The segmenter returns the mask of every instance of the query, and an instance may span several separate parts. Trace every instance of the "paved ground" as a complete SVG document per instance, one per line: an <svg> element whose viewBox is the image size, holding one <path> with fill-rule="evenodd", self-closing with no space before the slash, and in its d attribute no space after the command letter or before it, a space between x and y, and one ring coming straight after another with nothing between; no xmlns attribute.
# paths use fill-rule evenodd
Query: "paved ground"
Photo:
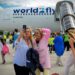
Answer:
<svg viewBox="0 0 75 75"><path fill-rule="evenodd" d="M6 55L6 59L7 63L4 65L1 64L2 62L1 56L0 54L0 75L15 75L13 65L12 63L13 57L12 55ZM63 75L64 66L60 67L59 67L55 65L56 61L56 56L54 52L52 55L51 53L51 58L52 62L51 60L52 66L52 67L50 71L50 75L55 72L60 73L58 74ZM67 58L69 52L65 52L64 56L62 58L63 66L65 62L65 61ZM72 67L71 70L70 75L75 75L74 67ZM10 51L13 55L14 53L14 51L11 47L10 45L10 50L12 51Z"/></svg>

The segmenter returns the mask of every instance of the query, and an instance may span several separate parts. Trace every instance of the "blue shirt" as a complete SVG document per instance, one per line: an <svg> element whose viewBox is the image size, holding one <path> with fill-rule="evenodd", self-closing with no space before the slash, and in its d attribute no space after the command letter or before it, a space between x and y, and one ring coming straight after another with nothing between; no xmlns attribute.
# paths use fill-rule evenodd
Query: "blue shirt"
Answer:
<svg viewBox="0 0 75 75"><path fill-rule="evenodd" d="M18 65L19 66L26 66L26 54L29 48L25 41L22 39L21 38L20 42L16 42L15 45L16 45L15 48L16 46L16 51L14 56L14 60L13 63Z"/></svg>
<svg viewBox="0 0 75 75"><path fill-rule="evenodd" d="M54 40L55 53L59 56L63 55L64 51L64 41L62 36L56 36Z"/></svg>
<svg viewBox="0 0 75 75"><path fill-rule="evenodd" d="M17 32L16 35L15 33L13 37L14 43L16 41L19 35Z"/></svg>

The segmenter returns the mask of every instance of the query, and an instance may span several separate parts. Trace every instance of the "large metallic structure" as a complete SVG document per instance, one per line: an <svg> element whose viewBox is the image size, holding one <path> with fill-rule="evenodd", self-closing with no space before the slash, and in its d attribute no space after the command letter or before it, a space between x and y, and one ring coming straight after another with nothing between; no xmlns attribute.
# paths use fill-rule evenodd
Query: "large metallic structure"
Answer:
<svg viewBox="0 0 75 75"><path fill-rule="evenodd" d="M66 31L70 29L74 29L75 27L75 21L74 8L73 3L69 1L61 1L57 3L56 8L55 18L58 19L59 19L59 20L61 24L61 29L62 31Z"/></svg>

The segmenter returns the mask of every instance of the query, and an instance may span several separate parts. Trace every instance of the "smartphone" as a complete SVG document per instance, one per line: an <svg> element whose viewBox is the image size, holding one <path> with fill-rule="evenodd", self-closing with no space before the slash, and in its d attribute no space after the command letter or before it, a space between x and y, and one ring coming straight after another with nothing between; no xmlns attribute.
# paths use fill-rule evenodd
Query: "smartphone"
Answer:
<svg viewBox="0 0 75 75"><path fill-rule="evenodd" d="M23 29L26 29L26 25L23 25Z"/></svg>

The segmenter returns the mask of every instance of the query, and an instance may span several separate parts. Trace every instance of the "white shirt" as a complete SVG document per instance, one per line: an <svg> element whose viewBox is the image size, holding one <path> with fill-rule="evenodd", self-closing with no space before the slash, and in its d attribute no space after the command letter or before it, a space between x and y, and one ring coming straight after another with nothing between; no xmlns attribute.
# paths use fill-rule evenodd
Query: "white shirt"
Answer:
<svg viewBox="0 0 75 75"><path fill-rule="evenodd" d="M21 38L20 42L16 42L15 45L16 43L16 51L14 57L14 62L13 63L18 65L19 66L26 66L26 54L29 48L25 41L22 39Z"/></svg>

